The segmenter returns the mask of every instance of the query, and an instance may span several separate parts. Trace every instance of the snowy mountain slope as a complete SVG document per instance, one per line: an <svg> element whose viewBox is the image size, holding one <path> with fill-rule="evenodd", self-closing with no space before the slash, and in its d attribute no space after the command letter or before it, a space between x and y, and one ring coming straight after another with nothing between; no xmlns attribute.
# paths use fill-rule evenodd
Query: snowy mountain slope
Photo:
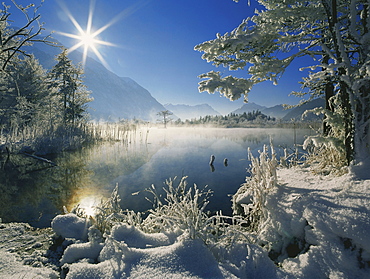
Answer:
<svg viewBox="0 0 370 279"><path fill-rule="evenodd" d="M131 119L136 118L146 120L156 120L156 113L165 109L147 90L128 77L120 77L108 70L100 63L89 57L88 56L85 69L84 82L87 86L88 90L92 91L93 102L89 103L90 109L90 113L93 119L100 120L117 120L121 118ZM46 69L50 69L55 63L55 56L60 53L60 49L55 47L51 47L44 44L35 44L34 46L28 47L28 51L34 55ZM69 58L77 65L81 60L81 54L76 51L69 54Z"/></svg>
<svg viewBox="0 0 370 279"><path fill-rule="evenodd" d="M280 104L275 106L266 108L260 111L262 112L262 113L271 117L276 117L274 118L280 119L284 117L285 115L291 111L291 109L285 109L283 105Z"/></svg>
<svg viewBox="0 0 370 279"><path fill-rule="evenodd" d="M283 118L284 121L291 121L289 120L301 121L303 113L307 110L309 110L318 107L325 107L325 100L321 98L317 98L301 106L297 107L294 108L287 113ZM304 121L312 121L321 119L320 117L310 113L302 120Z"/></svg>
<svg viewBox="0 0 370 279"><path fill-rule="evenodd" d="M195 105L193 106L182 104L172 105L174 104L164 104L165 108L173 113L182 120L197 118L206 116L207 115L221 115L220 113L213 109L210 105L206 104Z"/></svg>
<svg viewBox="0 0 370 279"><path fill-rule="evenodd" d="M166 109L152 97L148 90L142 87L133 80L127 77L119 77L113 73L107 70L99 63L91 59L90 58L85 69L85 83L93 93L94 100L90 105L92 109L91 114L95 119L116 120L119 118L135 118L155 121L157 113Z"/></svg>

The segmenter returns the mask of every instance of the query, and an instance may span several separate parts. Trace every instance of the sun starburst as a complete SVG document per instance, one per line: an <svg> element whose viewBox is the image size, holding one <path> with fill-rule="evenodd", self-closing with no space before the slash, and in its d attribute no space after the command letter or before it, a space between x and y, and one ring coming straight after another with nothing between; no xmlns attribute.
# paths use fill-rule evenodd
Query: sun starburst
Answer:
<svg viewBox="0 0 370 279"><path fill-rule="evenodd" d="M85 67L88 51L92 50L103 65L107 68L109 68L105 60L98 49L98 45L113 46L118 46L110 42L101 40L98 37L101 33L121 19L130 15L153 0L142 0L137 2L131 6L123 10L109 21L109 22L100 28L93 32L93 23L92 25L94 11L95 7L95 0L90 0L90 4L86 28L85 31L73 16L67 7L63 2L59 2L60 5L77 30L77 34L61 32L57 31L58 34L72 38L77 40L77 43L67 50L71 52L81 47L83 48L83 54L82 63Z"/></svg>
<svg viewBox="0 0 370 279"><path fill-rule="evenodd" d="M99 39L98 36L100 34L117 21L120 16L119 15L103 26L95 31L92 30L92 23L95 5L95 1L90 1L90 5L87 24L85 31L73 16L65 5L60 5L77 30L77 34L68 33L62 32L57 32L58 34L72 38L77 40L77 43L67 50L71 52L81 47L83 48L83 52L82 63L85 67L88 51L92 50L100 61L105 67L109 67L98 49L98 45L115 46L115 44L105 41Z"/></svg>

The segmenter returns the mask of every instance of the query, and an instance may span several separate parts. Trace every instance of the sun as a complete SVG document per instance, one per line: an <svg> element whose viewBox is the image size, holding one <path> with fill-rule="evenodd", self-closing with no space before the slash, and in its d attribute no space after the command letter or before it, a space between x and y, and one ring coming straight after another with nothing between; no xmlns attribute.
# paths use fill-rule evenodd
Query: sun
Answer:
<svg viewBox="0 0 370 279"><path fill-rule="evenodd" d="M100 61L105 67L109 69L108 65L98 49L100 45L111 46L118 46L110 42L99 39L99 35L108 28L117 22L124 17L128 17L139 9L151 2L153 0L144 0L138 1L134 4L126 8L114 17L106 24L100 28L93 32L93 23L92 25L94 11L95 7L95 0L90 0L90 4L87 24L84 30L77 21L72 15L68 8L63 2L59 2L60 5L77 30L76 34L56 31L58 34L72 38L77 41L75 45L68 49L68 52L72 52L77 49L81 47L83 48L83 57L82 61L83 67L85 66L88 52L90 50L92 50Z"/></svg>
<svg viewBox="0 0 370 279"><path fill-rule="evenodd" d="M68 49L69 53L81 47L83 48L83 56L82 61L83 67L85 66L88 52L89 50L93 51L103 65L108 68L108 66L105 60L98 49L99 45L115 46L115 44L106 41L100 40L98 36L109 27L118 20L119 15L103 26L95 31L93 31L92 24L93 17L95 4L95 1L90 1L90 6L88 15L88 19L86 28L84 30L81 26L77 21L72 15L69 10L65 5L61 3L61 6L64 11L75 27L78 34L67 33L63 32L57 32L58 34L72 38L77 41L75 45Z"/></svg>
<svg viewBox="0 0 370 279"><path fill-rule="evenodd" d="M83 45L88 48L94 48L95 46L95 40L96 42L94 35L89 32L83 32L80 36L80 40Z"/></svg>

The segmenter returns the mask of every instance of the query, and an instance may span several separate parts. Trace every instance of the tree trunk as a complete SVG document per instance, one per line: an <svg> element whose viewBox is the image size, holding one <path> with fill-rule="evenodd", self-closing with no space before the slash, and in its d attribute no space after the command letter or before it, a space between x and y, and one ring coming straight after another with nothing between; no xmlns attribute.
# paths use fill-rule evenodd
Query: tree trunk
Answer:
<svg viewBox="0 0 370 279"><path fill-rule="evenodd" d="M344 120L345 138L344 141L346 156L347 164L350 165L350 164L354 158L354 134L353 117L349 96L349 90L350 90L345 82L341 81L340 84L339 95L340 93L341 107L342 111ZM343 71L346 71L342 68L340 68L339 71L339 75L344 75Z"/></svg>
<svg viewBox="0 0 370 279"><path fill-rule="evenodd" d="M330 104L329 99L334 96L334 87L333 82L329 79L331 78L326 78L325 91L325 109L329 111L334 111L334 109ZM325 120L326 116L324 114L323 129L323 134L324 136L328 136L330 132L331 129L327 122ZM328 64L329 60L329 56L328 55L324 55L323 60L323 64ZM323 70L326 70L324 67Z"/></svg>

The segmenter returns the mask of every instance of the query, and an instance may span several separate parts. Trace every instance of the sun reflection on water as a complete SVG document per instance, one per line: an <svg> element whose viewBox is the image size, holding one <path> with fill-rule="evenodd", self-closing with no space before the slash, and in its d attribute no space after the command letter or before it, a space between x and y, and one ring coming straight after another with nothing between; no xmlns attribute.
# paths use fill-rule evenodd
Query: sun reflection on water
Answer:
<svg viewBox="0 0 370 279"><path fill-rule="evenodd" d="M101 200L101 198L97 196L86 196L81 199L78 204L79 204L79 208L83 210L85 214L89 217L91 216L92 217L95 215L96 211L96 207L100 204Z"/></svg>

